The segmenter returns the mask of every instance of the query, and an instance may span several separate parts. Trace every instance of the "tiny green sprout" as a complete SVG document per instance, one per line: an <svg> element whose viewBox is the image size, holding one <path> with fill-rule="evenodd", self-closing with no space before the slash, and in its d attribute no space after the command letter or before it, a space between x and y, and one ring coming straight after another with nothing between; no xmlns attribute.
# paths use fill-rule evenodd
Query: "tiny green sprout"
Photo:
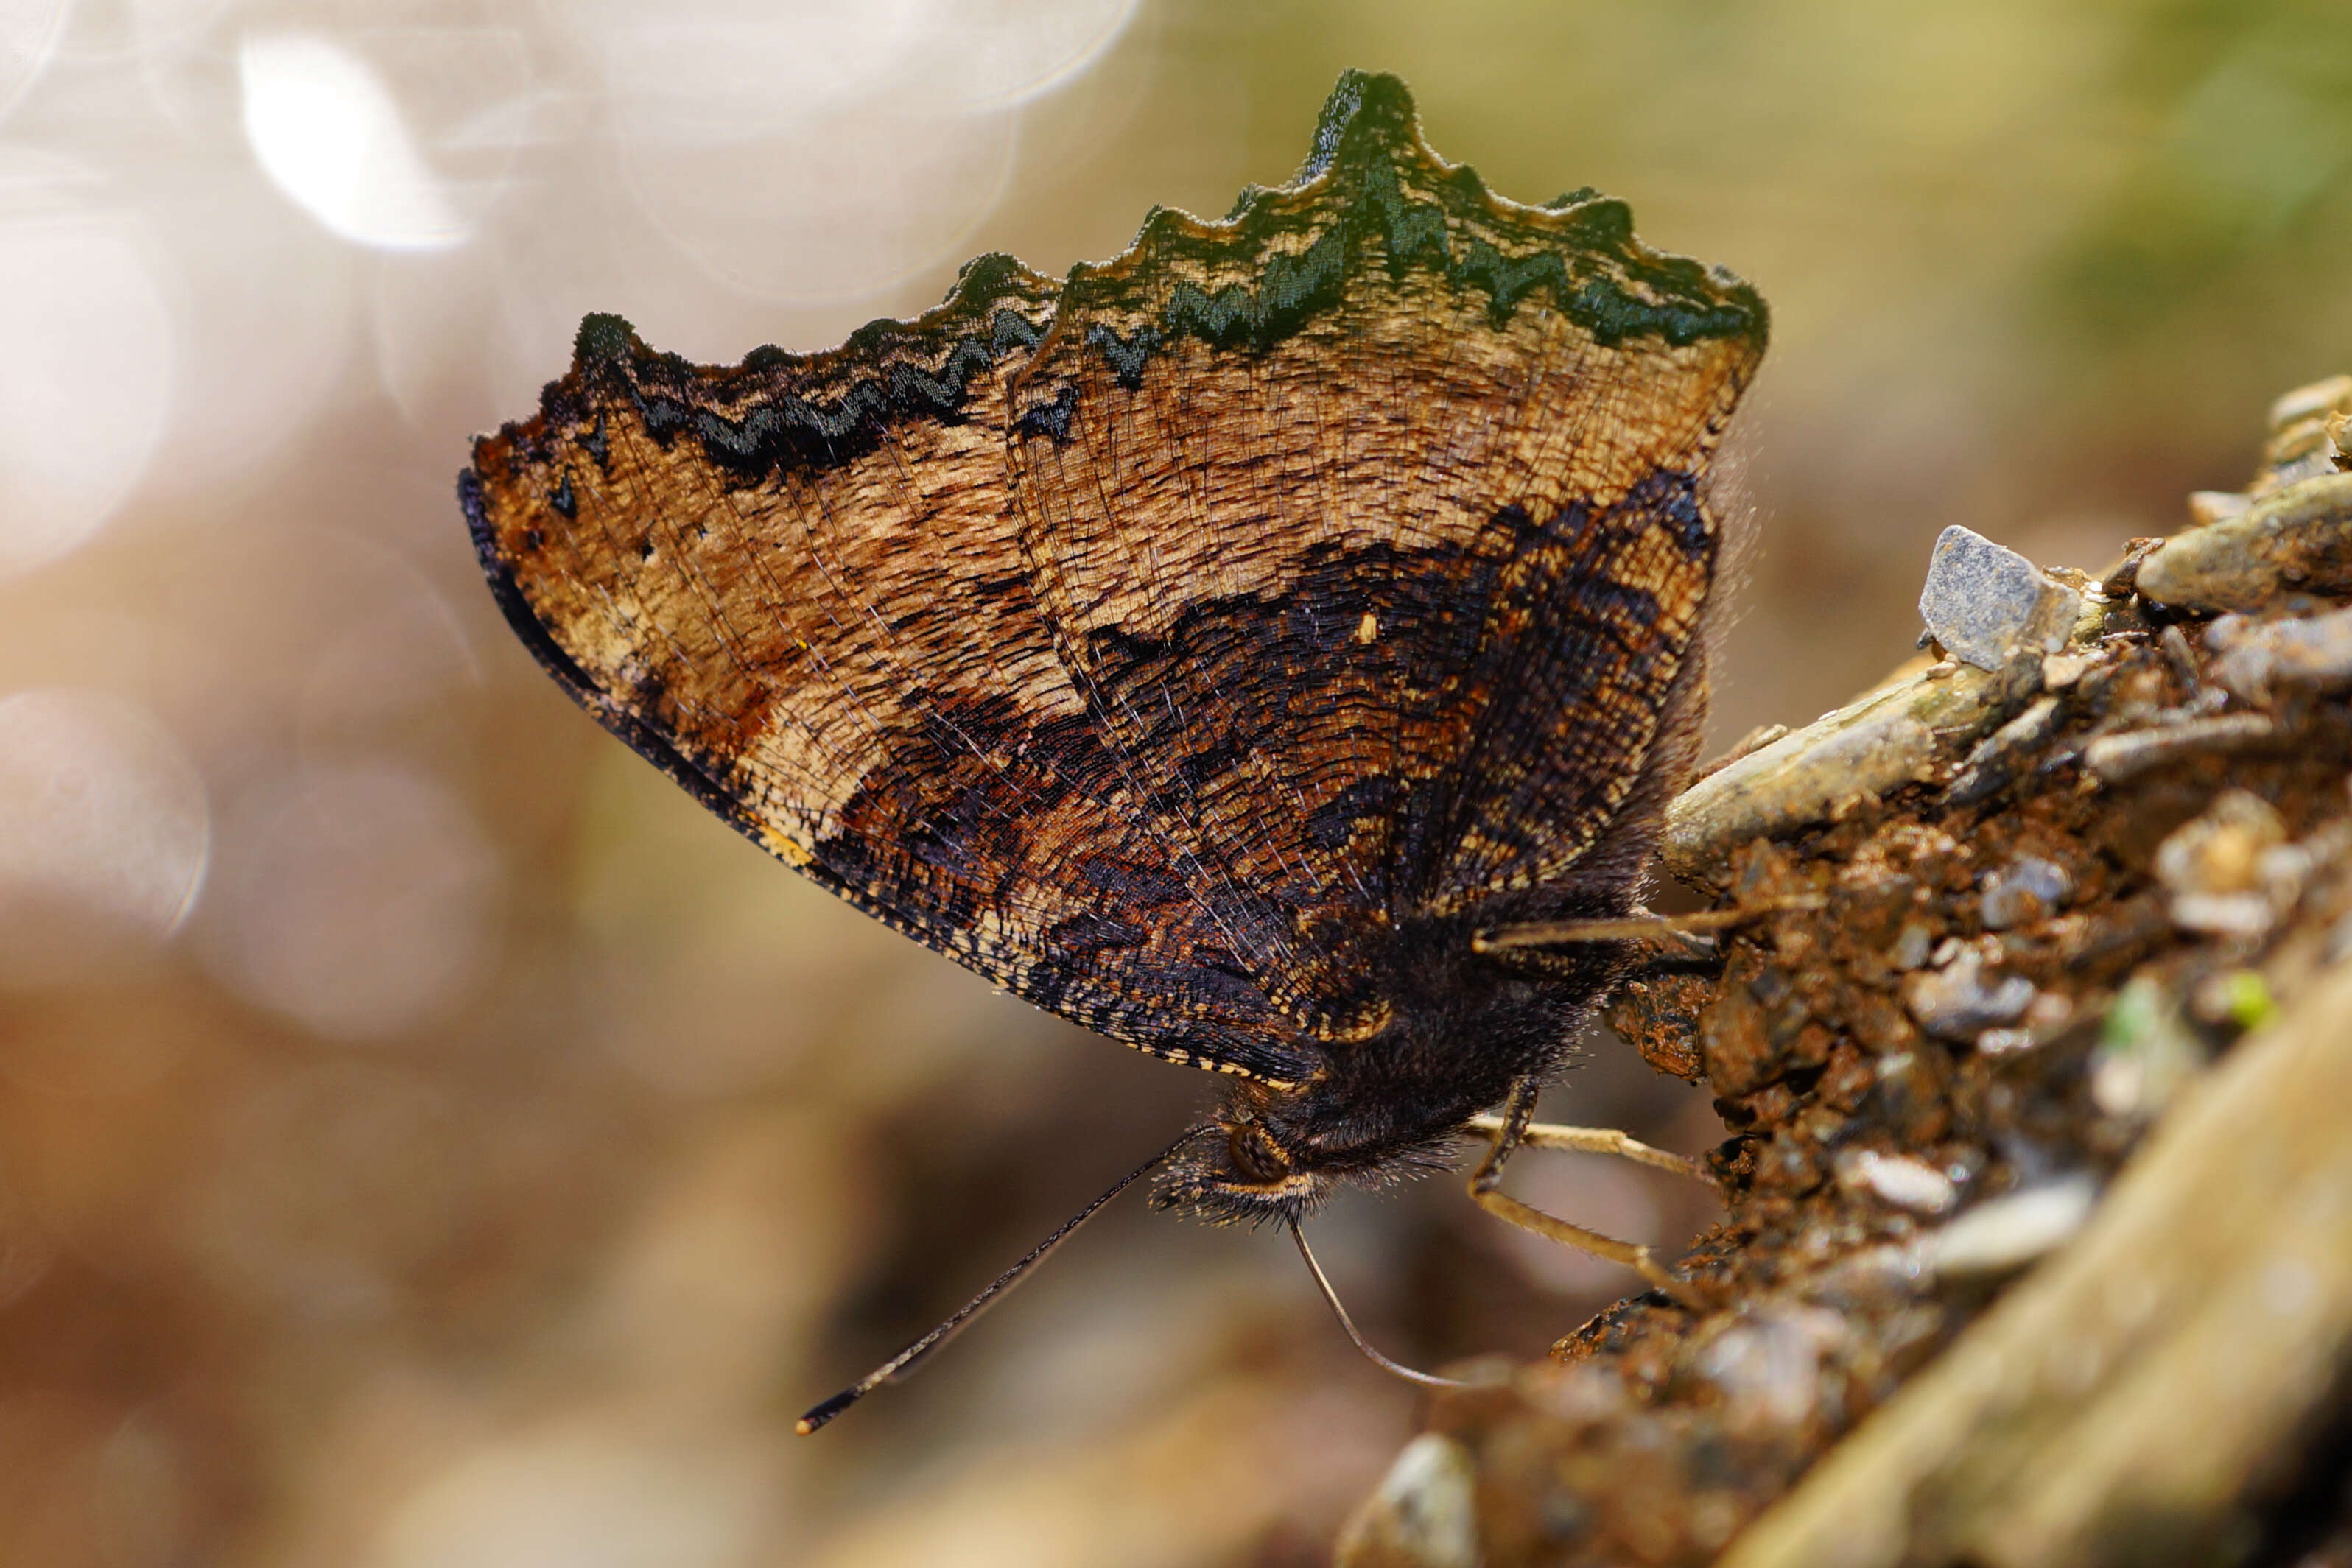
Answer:
<svg viewBox="0 0 2352 1568"><path fill-rule="evenodd" d="M2269 1023L2278 1013L2278 1005L2263 974L2257 970L2249 968L2234 971L2225 981L2228 1017L2242 1029L2251 1030Z"/></svg>
<svg viewBox="0 0 2352 1568"><path fill-rule="evenodd" d="M2149 976L2134 977L2115 997L2102 1022L2100 1046L2103 1053L2133 1051L2153 1036L2161 1022L2166 1005L2160 985Z"/></svg>

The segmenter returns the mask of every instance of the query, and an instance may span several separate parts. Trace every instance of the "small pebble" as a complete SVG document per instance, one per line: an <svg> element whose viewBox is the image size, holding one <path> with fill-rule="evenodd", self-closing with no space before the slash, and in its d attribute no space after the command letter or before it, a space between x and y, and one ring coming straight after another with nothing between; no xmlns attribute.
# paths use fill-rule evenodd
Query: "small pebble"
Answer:
<svg viewBox="0 0 2352 1568"><path fill-rule="evenodd" d="M1891 1206L1922 1214L1939 1214L1950 1208L1958 1197L1954 1183L1944 1172L1912 1156L1882 1155L1872 1150L1850 1150L1841 1153L1834 1165L1840 1184L1849 1190L1868 1190Z"/></svg>
<svg viewBox="0 0 2352 1568"><path fill-rule="evenodd" d="M2122 559L2099 584L2102 598L2112 603L2120 603L2135 594L2138 571L2146 559L2164 544L2165 538L2158 537L2136 537L2126 541Z"/></svg>
<svg viewBox="0 0 2352 1568"><path fill-rule="evenodd" d="M2154 861L2156 875L2170 895L2168 912L2175 924L2184 929L2217 935L2256 936L2267 932L2300 888L2302 869L2296 857L2279 855L2286 847L2284 824L2266 801L2244 789L2224 790L2202 815L2182 825L2158 844Z"/></svg>
<svg viewBox="0 0 2352 1568"><path fill-rule="evenodd" d="M2035 1030L2053 1032L2062 1028L2072 1019L2075 1005L2074 999L2063 992L2047 990L2039 993L2026 1012L2024 1022Z"/></svg>
<svg viewBox="0 0 2352 1568"><path fill-rule="evenodd" d="M1901 971L1917 970L1927 962L1934 941L1933 928L1924 921L1914 918L1905 924L1888 952L1888 960L1891 967Z"/></svg>
<svg viewBox="0 0 2352 1568"><path fill-rule="evenodd" d="M2194 696L2203 685L2201 673L2185 633L2178 624L2165 626L2158 639L2159 647L2179 685L2186 694Z"/></svg>
<svg viewBox="0 0 2352 1568"><path fill-rule="evenodd" d="M1991 930L2005 930L2036 921L2058 910L2073 889L2071 880L2063 867L2039 856L2023 855L1987 874L1980 908L1983 924Z"/></svg>
<svg viewBox="0 0 2352 1568"><path fill-rule="evenodd" d="M1425 1433L1406 1443L1374 1492L1343 1531L1338 1555L1346 1561L1380 1563L1384 1568L1476 1568L1482 1557L1476 1512L1476 1477L1472 1452L1458 1440L1438 1434Z"/></svg>
<svg viewBox="0 0 2352 1568"><path fill-rule="evenodd" d="M2042 662L2042 680L2045 690L2059 691L2074 685L2101 662L2101 655L2095 651L2046 655Z"/></svg>
<svg viewBox="0 0 2352 1568"><path fill-rule="evenodd" d="M2048 577L2023 556L1958 525L1948 526L1937 540L1918 606L1928 634L1952 657L1988 671L1999 671L2022 648L2043 653L2060 652L2082 606L2080 595Z"/></svg>
<svg viewBox="0 0 2352 1568"><path fill-rule="evenodd" d="M1919 1262L1909 1247L1890 1242L1869 1247L1842 1256L1803 1281L1803 1299L1810 1304L1844 1312L1880 1307L1908 1298L1919 1281Z"/></svg>
<svg viewBox="0 0 2352 1568"><path fill-rule="evenodd" d="M2268 899L2258 892L2225 894L2183 894L2175 896L2168 906L2172 920L2182 929L2215 936L2251 938L2263 936L2275 925L2276 914Z"/></svg>
<svg viewBox="0 0 2352 1568"><path fill-rule="evenodd" d="M2251 507L2251 498L2242 493L2210 491L2197 491L2189 497L2189 507L2193 526L2208 526L2242 516Z"/></svg>
<svg viewBox="0 0 2352 1568"><path fill-rule="evenodd" d="M1942 969L1914 973L1905 978L1903 992L1906 1007L1923 1030L1943 1040L1971 1042L1984 1029L2015 1023L2032 1003L2038 991L2032 982L2021 976L1989 977L1981 953L1969 946Z"/></svg>
<svg viewBox="0 0 2352 1568"><path fill-rule="evenodd" d="M1786 1428L1812 1415L1821 1398L1821 1365L1826 1352L1848 1337L1852 1332L1838 1314L1815 1307L1769 1306L1715 1334L1694 1357L1693 1369L1724 1394L1726 1425L1737 1428Z"/></svg>
<svg viewBox="0 0 2352 1568"><path fill-rule="evenodd" d="M2315 476L2326 468L2329 447L2324 422L2313 418L2279 433L2263 447L2263 464L2269 469L2274 487Z"/></svg>
<svg viewBox="0 0 2352 1568"><path fill-rule="evenodd" d="M2007 1273L2053 1250L2077 1234L2095 1210L2099 1191L2096 1181L2085 1173L2007 1194L1975 1206L1920 1241L1922 1265L1938 1275L1948 1278Z"/></svg>
<svg viewBox="0 0 2352 1568"><path fill-rule="evenodd" d="M1595 1425L1621 1417L1633 1401L1627 1384L1601 1366L1591 1363L1538 1362L1528 1366L1510 1366L1510 1385L1530 1406L1560 1420L1580 1426Z"/></svg>
<svg viewBox="0 0 2352 1568"><path fill-rule="evenodd" d="M2030 1029L2001 1028L1984 1030L1976 1039L1975 1049L1979 1054L1989 1057L1999 1057L2018 1055L2033 1049L2038 1042L2037 1035Z"/></svg>

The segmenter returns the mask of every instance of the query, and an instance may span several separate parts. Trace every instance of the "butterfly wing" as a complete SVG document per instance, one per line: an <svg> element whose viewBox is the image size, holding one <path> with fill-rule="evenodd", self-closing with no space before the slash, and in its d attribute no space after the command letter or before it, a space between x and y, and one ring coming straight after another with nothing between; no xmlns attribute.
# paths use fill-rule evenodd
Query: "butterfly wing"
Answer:
<svg viewBox="0 0 2352 1568"><path fill-rule="evenodd" d="M1129 797L1132 770L1109 751L1034 603L1015 536L1004 465L1007 384L1051 322L1055 286L1001 257L973 264L942 308L909 323L877 322L830 354L803 357L761 350L736 369L703 369L646 350L615 317L587 320L571 376L547 389L539 418L482 440L460 487L485 570L510 622L543 664L589 711L744 833L852 903L1029 999L1160 1055L1282 1081L1302 1070L1282 1043L1287 1034L1154 827Z"/></svg>
<svg viewBox="0 0 2352 1568"><path fill-rule="evenodd" d="M1072 273L1049 335L1016 379L1013 477L1036 604L1160 831L1198 866L1262 989L1312 1037L1359 1037L1381 1023L1382 926L1569 876L1652 771L1712 579L1717 528L1700 499L1704 467L1763 347L1765 308L1746 285L1641 247L1620 204L1583 198L1537 210L1502 202L1425 148L1401 83L1350 74L1327 108L1315 154L1293 186L1251 194L1221 224L1157 212L1127 256Z"/></svg>
<svg viewBox="0 0 2352 1568"><path fill-rule="evenodd" d="M1350 74L1327 108L1315 154L1292 187L1253 194L1222 225L1156 214L1130 254L1055 287L999 257L973 264L943 307L909 323L877 322L823 356L760 350L736 369L703 369L648 350L614 318L590 318L572 375L548 389L539 418L484 440L460 487L487 573L515 629L575 698L741 831L851 902L1031 1000L1159 1055L1286 1082L1314 1071L1313 1040L1376 1024L1380 928L1570 873L1656 766L1662 715L1685 676L1716 548L1697 477L1761 347L1763 306L1745 286L1641 248L1614 203L1516 208L1426 151L1400 83Z"/></svg>

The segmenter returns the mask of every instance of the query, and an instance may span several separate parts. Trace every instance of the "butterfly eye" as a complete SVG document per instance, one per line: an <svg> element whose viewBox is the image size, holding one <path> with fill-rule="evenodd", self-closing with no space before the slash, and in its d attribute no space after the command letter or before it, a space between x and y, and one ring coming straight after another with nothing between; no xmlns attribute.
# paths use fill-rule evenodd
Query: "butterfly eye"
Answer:
<svg viewBox="0 0 2352 1568"><path fill-rule="evenodd" d="M1290 1174L1290 1162L1281 1148L1260 1128L1253 1124L1234 1127L1228 1142L1228 1156L1232 1170L1246 1180L1256 1183L1272 1183L1279 1181Z"/></svg>

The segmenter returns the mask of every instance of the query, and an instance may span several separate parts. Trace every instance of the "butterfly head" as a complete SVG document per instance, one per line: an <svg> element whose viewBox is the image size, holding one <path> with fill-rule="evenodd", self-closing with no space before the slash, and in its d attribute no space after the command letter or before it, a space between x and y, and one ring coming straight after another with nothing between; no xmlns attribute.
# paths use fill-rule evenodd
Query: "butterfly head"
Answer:
<svg viewBox="0 0 2352 1568"><path fill-rule="evenodd" d="M1165 1164L1154 1205L1220 1224L1291 1221L1311 1211L1342 1184L1375 1186L1451 1166L1451 1116L1445 1118L1435 1134L1388 1125L1368 1126L1354 1118L1337 1114L1325 1084L1292 1088L1246 1082L1232 1096L1214 1122Z"/></svg>
<svg viewBox="0 0 2352 1568"><path fill-rule="evenodd" d="M1332 1176L1317 1169L1307 1152L1284 1137L1282 1125L1265 1119L1257 1104L1228 1104L1223 1114L1165 1166L1154 1204L1221 1223L1291 1219L1314 1208L1329 1191ZM1270 1096L1252 1094L1244 1101L1264 1101Z"/></svg>
<svg viewBox="0 0 2352 1568"><path fill-rule="evenodd" d="M1503 1100L1518 1079L1549 1071L1622 965L1617 946L1590 944L1572 964L1538 976L1482 956L1468 939L1468 927L1491 917L1482 911L1474 921L1407 924L1379 963L1381 1008L1360 1009L1376 1019L1369 1029L1321 1030L1296 1041L1295 1055L1314 1067L1294 1082L1238 1078L1215 1117L1167 1160L1156 1196L1157 1205L1216 1223L1287 1221L1311 1210L1340 1186L1378 1186L1454 1167L1469 1119Z"/></svg>

